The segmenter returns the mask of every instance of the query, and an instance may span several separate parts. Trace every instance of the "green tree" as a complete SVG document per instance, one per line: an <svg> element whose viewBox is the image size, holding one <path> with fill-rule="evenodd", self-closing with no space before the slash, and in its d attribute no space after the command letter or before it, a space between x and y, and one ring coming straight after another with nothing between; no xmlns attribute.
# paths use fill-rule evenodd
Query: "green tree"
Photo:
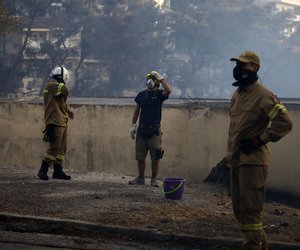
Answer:
<svg viewBox="0 0 300 250"><path fill-rule="evenodd" d="M42 84L40 90L39 95L42 95L44 87L47 82L53 68L58 65L65 65L70 71L77 66L75 60L70 60L71 57L75 58L79 56L80 48L80 41L75 41L73 38L78 35L80 40L81 21L80 17L85 14L84 10L82 7L82 1L73 1L69 0L64 2L60 5L55 5L49 4L52 2L47 3L48 12L47 12L50 17L48 26L50 30L49 36L49 40L47 40L41 44L41 49L32 54L35 56L38 54L42 54L46 55L48 59L45 64L42 64L43 69L40 69L40 73L43 72L42 79ZM26 50L25 53L29 53L32 51Z"/></svg>
<svg viewBox="0 0 300 250"><path fill-rule="evenodd" d="M174 45L171 52L181 55L185 55L186 62L179 62L173 75L181 79L180 86L185 94L188 89L192 95L202 97L224 97L228 98L232 88L229 83L233 81L231 72L233 67L229 62L229 58L245 50L255 50L263 57L274 61L273 52L283 50L280 43L284 37L280 34L280 30L286 25L288 13L271 15L269 10L264 6L255 4L255 1L235 0L226 0L222 1L212 0L205 1L195 0L187 1L173 0L171 5L172 11L168 13L170 24L172 31L172 38Z"/></svg>
<svg viewBox="0 0 300 250"><path fill-rule="evenodd" d="M19 22L18 18L9 15L7 8L4 5L4 1L0 0L0 83L1 89L0 94L4 94L13 90L15 87L14 85L12 86L6 83L5 76L6 75L8 70L9 70L9 66L8 62L5 57L5 53L6 35L16 30Z"/></svg>
<svg viewBox="0 0 300 250"><path fill-rule="evenodd" d="M104 83L102 78L95 79L99 84L90 85L89 93L99 95L104 95L117 96L121 95L124 89L136 89L145 83L145 76L151 69L158 69L159 65L159 60L162 55L164 50L163 43L160 32L157 29L157 23L160 15L154 1L150 0L140 0L136 1L124 0L122 1L103 1L103 9L101 15L93 16L88 17L83 28L83 36L82 51L84 55L88 54L101 61L101 72L107 75L106 80L109 83ZM82 83L84 79L79 79L78 87ZM81 75L86 77L86 73ZM96 70L94 73L99 74ZM89 74L93 72L89 70ZM80 87L77 90L84 88Z"/></svg>
<svg viewBox="0 0 300 250"><path fill-rule="evenodd" d="M263 59L263 66L260 74L276 86L283 86L280 82L287 78L296 68L292 66L284 67L292 62L297 66L300 60L291 51L291 46L297 45L297 32L288 40L281 32L286 25L292 13L284 12L273 15L266 6L259 5L253 0L191 0L187 1L177 0L170 1L171 5L169 10L160 11L153 0L112 0L108 1L102 0L96 1L99 5L89 8L85 5L86 1L74 0L62 1L62 8L56 8L50 0L13 0L4 2L9 16L26 16L26 23L21 18L18 28L18 32L25 32L23 42L15 56L1 61L1 70L5 69L6 74L1 74L1 89L10 92L16 89L21 78L27 74L31 74L31 70L24 70L23 54L34 57L40 53L48 54L48 59L38 63L32 60L30 64L36 68L39 76L44 84L49 76L51 69L58 64L64 64L75 73L75 86L73 90L73 95L114 96L122 95L123 90L138 90L145 84L145 76L150 70L155 69L167 75L169 81L183 91L182 95L188 94L200 97L229 97L234 88L229 84L232 80L232 64L228 59L244 50L256 50ZM41 44L41 50L36 50L29 46L32 26L39 16L50 16L51 35L52 39ZM78 61L69 59L78 52L75 47L69 47L67 41L82 28L81 52ZM9 23L1 31L11 30Z"/></svg>
<svg viewBox="0 0 300 250"><path fill-rule="evenodd" d="M7 73L3 81L8 83L8 85L16 89L24 76L34 76L39 79L43 79L41 83L40 94L42 93L44 85L47 81L51 71L54 66L68 63L69 69L74 65L66 60L72 56L77 56L79 50L80 44L74 47L74 41L72 42L72 46L70 46L70 39L75 35L79 33L81 26L77 17L79 12L84 15L81 4L82 1L76 1L78 4L74 4L75 1L64 1L63 4L53 4L53 1L49 0L30 0L26 1L18 0L8 1L6 5L11 14L21 16L20 21L19 30L20 36L23 36L23 42L18 49L17 53L13 57L6 61L8 62ZM40 49L37 49L30 46L31 41L32 28L43 18L44 20L48 19L48 27L50 30L49 40L40 44ZM34 59L41 54L47 56L46 60L24 60L24 55L28 58Z"/></svg>
<svg viewBox="0 0 300 250"><path fill-rule="evenodd" d="M6 35L5 34L16 30L19 20L15 17L9 15L8 12L7 8L4 5L4 0L0 0L0 36Z"/></svg>
<svg viewBox="0 0 300 250"><path fill-rule="evenodd" d="M46 10L50 3L50 0L42 0L44 1L32 0L25 1L17 0L12 1L6 1L5 5L7 9L9 14L13 16L22 16L22 19L20 19L17 32L21 37L24 30L26 30L24 38L22 43L17 50L16 54L9 57L5 59L5 66L6 64L5 72L2 76L1 83L2 81L2 89L4 93L15 92L20 86L22 78L28 74L24 66L24 59L23 55L26 50L29 38L31 34L31 28L33 24L37 17L44 14Z"/></svg>

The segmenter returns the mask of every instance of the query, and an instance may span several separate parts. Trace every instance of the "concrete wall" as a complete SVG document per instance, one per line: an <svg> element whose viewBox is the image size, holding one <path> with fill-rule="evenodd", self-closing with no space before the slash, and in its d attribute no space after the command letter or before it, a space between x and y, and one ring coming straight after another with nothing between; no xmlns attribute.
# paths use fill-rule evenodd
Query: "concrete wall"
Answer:
<svg viewBox="0 0 300 250"><path fill-rule="evenodd" d="M95 105L75 104L70 106L75 114L75 120L69 122L69 132L68 147L65 165L66 169L71 169L83 171L99 171L132 175L136 175L137 171L134 150L134 140L130 139L129 131L134 105ZM169 177L183 177L188 180L201 181L207 176L210 171L226 154L226 145L229 120L228 113L228 108L210 108L206 110L195 109L189 110L175 105L164 107L162 126L165 155L161 163L160 178ZM25 166L38 169L42 158L47 148L47 144L42 141L43 119L43 106L39 104L32 104L24 102L0 102L0 166ZM299 177L300 173L300 129L299 124L300 116L299 107L296 105L288 108L293 118L294 127L292 132L276 144L269 143L272 153L272 163L270 167L268 183L270 187L300 195ZM146 174L150 177L150 162L148 158Z"/></svg>

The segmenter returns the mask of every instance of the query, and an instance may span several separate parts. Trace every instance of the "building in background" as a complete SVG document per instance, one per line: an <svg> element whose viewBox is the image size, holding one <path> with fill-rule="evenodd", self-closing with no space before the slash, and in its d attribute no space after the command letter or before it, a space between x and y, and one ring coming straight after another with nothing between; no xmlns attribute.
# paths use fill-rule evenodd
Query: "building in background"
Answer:
<svg viewBox="0 0 300 250"><path fill-rule="evenodd" d="M288 21L286 26L282 28L281 33L282 34L287 38L288 38L297 31L297 26L299 25L300 21L300 0L257 0L257 2L269 6L270 12L272 15L277 14L281 12L283 13L286 12L289 14L287 20Z"/></svg>

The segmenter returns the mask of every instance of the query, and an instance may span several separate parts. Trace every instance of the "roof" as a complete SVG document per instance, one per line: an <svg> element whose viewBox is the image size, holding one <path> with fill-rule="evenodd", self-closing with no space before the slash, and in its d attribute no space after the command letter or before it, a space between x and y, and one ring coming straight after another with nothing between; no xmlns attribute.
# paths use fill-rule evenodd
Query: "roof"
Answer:
<svg viewBox="0 0 300 250"><path fill-rule="evenodd" d="M53 18L45 17L36 17L33 22L32 27L32 28L39 29L49 29L54 27L52 26L62 26L63 22L63 20L61 19L57 19L57 17L54 21ZM20 18L21 24L25 25L27 28L31 21L29 17L23 17L25 16L21 17Z"/></svg>
<svg viewBox="0 0 300 250"><path fill-rule="evenodd" d="M291 5L298 6L300 6L300 0L264 0L264 2L273 3L279 3Z"/></svg>

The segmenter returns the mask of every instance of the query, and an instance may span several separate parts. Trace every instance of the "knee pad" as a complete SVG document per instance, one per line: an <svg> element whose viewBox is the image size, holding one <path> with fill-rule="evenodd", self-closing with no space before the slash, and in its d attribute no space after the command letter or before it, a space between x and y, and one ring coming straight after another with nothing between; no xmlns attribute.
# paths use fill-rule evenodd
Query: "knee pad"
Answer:
<svg viewBox="0 0 300 250"><path fill-rule="evenodd" d="M162 159L164 154L164 150L162 149L155 149L154 156L155 160L157 160Z"/></svg>

